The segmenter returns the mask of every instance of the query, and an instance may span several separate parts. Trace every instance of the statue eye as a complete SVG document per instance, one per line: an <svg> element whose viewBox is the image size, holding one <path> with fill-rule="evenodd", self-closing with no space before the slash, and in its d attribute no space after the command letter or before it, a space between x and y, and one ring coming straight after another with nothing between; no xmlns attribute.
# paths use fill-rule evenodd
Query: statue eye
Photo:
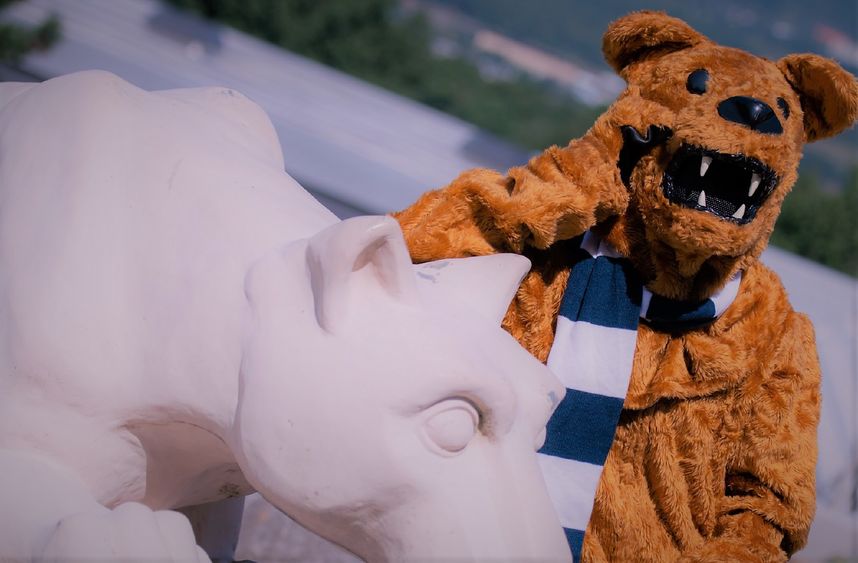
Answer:
<svg viewBox="0 0 858 563"><path fill-rule="evenodd" d="M788 103L784 99L779 97L777 100L777 104L786 120L790 114L790 109Z"/></svg>
<svg viewBox="0 0 858 563"><path fill-rule="evenodd" d="M447 456L461 452L471 441L475 435L479 424L479 414L473 405L468 401L461 399L450 399L435 406L424 427L425 433L434 449L439 453Z"/></svg>
<svg viewBox="0 0 858 563"><path fill-rule="evenodd" d="M688 91L694 94L701 95L706 92L709 75L708 71L704 69L699 69L690 73L687 79L686 86Z"/></svg>

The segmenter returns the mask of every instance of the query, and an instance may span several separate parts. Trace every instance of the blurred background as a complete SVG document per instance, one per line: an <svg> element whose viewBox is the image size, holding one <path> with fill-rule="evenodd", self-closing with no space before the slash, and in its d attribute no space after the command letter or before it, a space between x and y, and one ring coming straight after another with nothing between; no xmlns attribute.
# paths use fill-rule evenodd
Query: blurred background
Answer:
<svg viewBox="0 0 858 563"><path fill-rule="evenodd" d="M730 0L702 3L674 0L586 2L563 0L111 0L0 0L0 81L38 81L78 70L104 69L148 90L213 85L231 86L260 104L269 114L282 142L287 171L340 217L393 211L411 204L421 192L444 185L462 171L478 166L502 169L525 162L532 153L581 135L623 88L623 83L601 59L601 35L611 20L636 9L659 9L681 18L716 41L774 59L793 52L814 52L833 58L853 73L858 72L858 4L853 0L800 1ZM788 197L764 261L781 274L795 308L810 315L815 324L824 377L816 519L809 546L793 559L801 561L858 561L858 173L858 129L808 146L794 192ZM299 528L255 495L249 499L238 556L262 561L350 561L354 558Z"/></svg>

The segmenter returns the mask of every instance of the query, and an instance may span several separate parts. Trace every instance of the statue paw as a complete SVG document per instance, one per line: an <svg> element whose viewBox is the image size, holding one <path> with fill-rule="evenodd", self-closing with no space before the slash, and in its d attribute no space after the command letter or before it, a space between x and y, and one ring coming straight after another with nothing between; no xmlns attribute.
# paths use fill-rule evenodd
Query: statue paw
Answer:
<svg viewBox="0 0 858 563"><path fill-rule="evenodd" d="M42 555L45 561L134 559L189 563L210 563L209 559L203 550L197 546L191 526L186 517L174 511L154 511L140 503L123 503L113 510L102 510L81 512L64 518L50 537Z"/></svg>

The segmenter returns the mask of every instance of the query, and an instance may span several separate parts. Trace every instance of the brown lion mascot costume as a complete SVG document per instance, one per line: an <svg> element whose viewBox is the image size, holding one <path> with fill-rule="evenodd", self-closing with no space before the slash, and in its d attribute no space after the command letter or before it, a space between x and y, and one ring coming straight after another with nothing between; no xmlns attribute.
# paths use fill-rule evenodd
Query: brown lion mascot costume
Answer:
<svg viewBox="0 0 858 563"><path fill-rule="evenodd" d="M759 262L783 202L795 181L803 144L837 134L854 123L858 114L858 82L833 61L813 54L796 54L772 61L714 43L683 22L661 13L638 11L609 25L602 46L607 62L627 81L627 88L583 137L547 150L505 174L483 169L467 171L445 188L425 194L413 206L396 214L415 262L513 251L527 256L533 263L505 317L504 327L539 360L549 360L570 278L589 232L629 264L650 297L685 307L705 302L734 281L737 288L729 306L716 319L700 324L665 324L644 318L634 326L628 378L603 457L591 462L599 469L580 532L567 530L575 560L594 561L783 561L805 544L815 508L815 472L820 373L811 323L792 309L778 277ZM591 412L569 390L570 412ZM566 426L572 433L590 423L589 414ZM587 343L576 348L579 359L591 354ZM557 374L565 382L584 373Z"/></svg>

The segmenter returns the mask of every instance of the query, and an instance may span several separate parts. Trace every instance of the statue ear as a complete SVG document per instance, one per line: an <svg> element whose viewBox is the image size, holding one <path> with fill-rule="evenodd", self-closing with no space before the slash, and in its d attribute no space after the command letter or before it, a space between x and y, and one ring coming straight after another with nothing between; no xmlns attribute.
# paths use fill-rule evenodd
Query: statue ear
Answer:
<svg viewBox="0 0 858 563"><path fill-rule="evenodd" d="M419 299L414 270L399 225L393 218L381 216L357 217L333 224L308 239L296 241L268 254L252 265L245 279L244 290L250 308L265 330L275 327L274 333L298 326L306 316L302 313L309 308L313 312L310 316L323 331L334 332L346 320L355 301L381 296L403 304L417 304Z"/></svg>
<svg viewBox="0 0 858 563"><path fill-rule="evenodd" d="M670 16L662 12L648 11L642 11L629 14L611 23L603 37L602 49L606 60L619 75L629 65L653 53L666 53L686 49L707 41L708 39L681 20Z"/></svg>
<svg viewBox="0 0 858 563"><path fill-rule="evenodd" d="M483 256L433 261L414 266L420 291L430 304L436 302L445 302L461 308L470 309L496 325L500 325L523 278L530 269L530 262L525 256L510 254L497 254Z"/></svg>
<svg viewBox="0 0 858 563"><path fill-rule="evenodd" d="M349 305L353 299L360 299L362 291L369 292L371 286L381 287L390 297L404 303L417 303L416 281L408 251L400 228L395 219L383 216L365 216L352 218L333 225L311 237L308 242L306 260L309 271L317 321L322 328L330 332L348 315Z"/></svg>
<svg viewBox="0 0 858 563"><path fill-rule="evenodd" d="M804 127L807 141L810 142L835 135L854 124L858 116L858 80L832 60L814 54L792 54L781 59L776 63L794 90L798 93L804 118Z"/></svg>

